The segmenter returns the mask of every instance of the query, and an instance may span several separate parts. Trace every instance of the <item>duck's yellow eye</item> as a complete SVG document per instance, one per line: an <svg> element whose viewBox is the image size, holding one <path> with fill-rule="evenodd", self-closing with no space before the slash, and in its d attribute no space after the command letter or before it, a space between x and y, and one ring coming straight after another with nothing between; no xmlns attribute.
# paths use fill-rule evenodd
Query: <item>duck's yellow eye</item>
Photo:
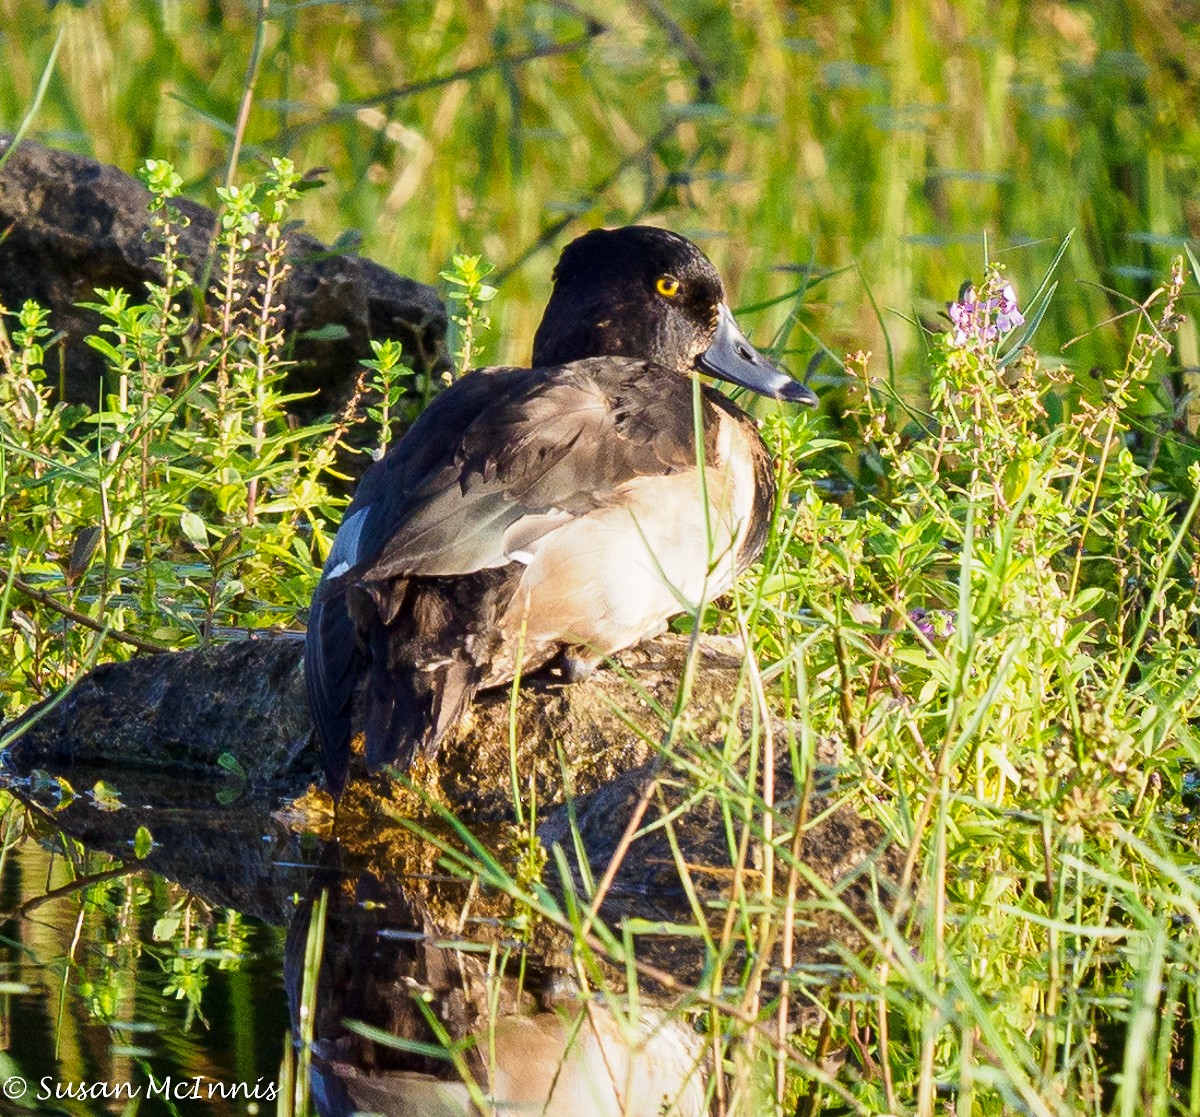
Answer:
<svg viewBox="0 0 1200 1117"><path fill-rule="evenodd" d="M668 275L664 275L659 277L656 282L656 289L659 294L667 298L671 298L675 297L679 290L680 284L678 280L672 276Z"/></svg>

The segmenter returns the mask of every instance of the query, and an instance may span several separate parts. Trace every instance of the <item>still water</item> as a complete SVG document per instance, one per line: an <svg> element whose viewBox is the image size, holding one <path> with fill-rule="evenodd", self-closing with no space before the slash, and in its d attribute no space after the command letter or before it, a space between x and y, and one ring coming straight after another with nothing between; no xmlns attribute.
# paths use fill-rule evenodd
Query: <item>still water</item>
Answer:
<svg viewBox="0 0 1200 1117"><path fill-rule="evenodd" d="M274 1095L290 1021L281 974L289 883L303 886L302 868L269 871L275 891L253 881L256 870L299 853L299 838L271 823L268 813L221 807L211 789L176 784L182 801L192 796L192 807L163 808L154 826L159 841L184 841L177 853L194 868L192 888L171 883L139 864L116 816L85 802L75 814L95 813L88 846L57 832L51 822L5 794L3 874L0 878L0 980L3 984L0 1066L0 1111L15 1113L107 1114L112 1113L228 1115L275 1111Z"/></svg>

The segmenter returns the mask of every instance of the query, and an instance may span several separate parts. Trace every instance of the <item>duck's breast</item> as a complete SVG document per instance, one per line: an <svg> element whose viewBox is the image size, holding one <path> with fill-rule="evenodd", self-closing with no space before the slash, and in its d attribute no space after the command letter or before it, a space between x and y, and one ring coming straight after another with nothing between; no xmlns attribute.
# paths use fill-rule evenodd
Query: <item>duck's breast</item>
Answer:
<svg viewBox="0 0 1200 1117"><path fill-rule="evenodd" d="M524 623L526 648L554 642L589 648L594 655L608 655L659 631L671 616L694 610L729 589L737 573L756 557L747 548L772 497L761 485L763 450L757 435L744 418L721 409L714 415L715 429L708 432L702 464L675 473L635 477L618 486L602 506L547 533L517 557L528 565L503 625L514 630Z"/></svg>

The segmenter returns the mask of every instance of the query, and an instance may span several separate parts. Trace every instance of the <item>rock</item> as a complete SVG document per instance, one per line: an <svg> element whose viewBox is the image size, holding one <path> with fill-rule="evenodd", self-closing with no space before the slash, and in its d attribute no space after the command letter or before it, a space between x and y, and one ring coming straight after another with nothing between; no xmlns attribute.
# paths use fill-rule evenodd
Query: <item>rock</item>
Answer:
<svg viewBox="0 0 1200 1117"><path fill-rule="evenodd" d="M227 754L235 759L251 784L298 787L320 775L319 755L307 743L311 731L302 673L303 642L295 638L249 639L182 652L139 657L127 662L102 664L80 678L63 693L32 708L5 728L23 731L3 754L8 769L25 773L38 769L67 776L77 765L158 774L224 778L220 758Z"/></svg>
<svg viewBox="0 0 1200 1117"><path fill-rule="evenodd" d="M610 927L629 919L672 926L694 922L695 912L664 822L667 816L693 895L715 921L709 930L719 942L729 892L737 879L748 897L764 886L758 836L740 868L730 859L730 835L748 821L756 835L762 824L761 772L750 770L743 659L727 641L697 641L690 699L669 729L693 645L688 637L668 634L629 650L585 681L564 686L550 677L530 678L513 699L508 687L478 695L471 716L445 739L435 762L421 761L402 782L383 776L355 779L340 798L332 831L335 881L363 873L382 881L401 879L407 903L431 926L454 927L467 903L467 884L438 868L444 852L429 834L462 847L446 813L474 831L510 873L529 838L513 830L513 770L527 819L535 801L539 841L550 857L543 875L551 896L582 895L620 852L620 864L600 913ZM40 704L6 729L17 735L4 754L3 772L16 794L50 812L69 831L120 854L139 825L161 831L152 810L156 801L175 818L180 804L162 798L164 776L189 785L203 815L203 799L230 790L230 768L243 772L248 811L256 789L271 800L259 815L331 832L311 794L286 816L270 814L281 795L295 796L320 775L304 693L301 641L278 635L96 667L59 698ZM804 789L796 787L786 724L776 722L772 830L787 837L801 824L793 960L799 964L826 964L832 944L859 945L855 922L873 922L875 880L897 879L901 860L879 827L844 805L829 809L838 758L825 749ZM214 860L196 851L213 842L203 826L176 828L169 848L155 850L152 867L189 887L239 905L229 891L228 853ZM639 938L638 957L685 985L699 979L707 960L703 939L694 935L648 933ZM486 888L470 899L479 937L507 936L513 905L503 889ZM550 971L569 968L572 939L551 922L541 921L530 946ZM56 812L56 788L41 773L66 779L81 794L100 777L132 811L77 800ZM772 892L786 895L791 837L782 838ZM622 852L627 825L649 787L642 834ZM249 836L274 834L274 821L236 823ZM757 944L777 974L781 943ZM734 941L727 963L735 968L752 946ZM250 878L244 887L260 911L266 904Z"/></svg>
<svg viewBox="0 0 1200 1117"><path fill-rule="evenodd" d="M221 755L234 757L252 784L298 790L321 773L318 750L308 740L312 729L303 682L303 644L296 634L274 634L191 650L144 657L95 667L64 693L28 710L7 729L24 729L4 754L10 769L60 771L74 765L116 764L124 768L195 775L216 772ZM600 670L584 684L564 685L549 674L531 678L518 690L515 717L517 770L522 774L522 793L547 806L561 801L566 779L578 795L598 787L653 757L664 732L663 713L674 706L691 641L669 634L626 651L617 660L622 670ZM495 822L511 818L510 689L502 688L478 695L467 718L448 735L434 766L420 761L415 770L423 792L448 809L474 821ZM741 660L724 641L698 644L699 669L685 723L691 734L718 734L737 684ZM382 793L403 802L407 792L385 779L361 782L348 791L343 805L348 813Z"/></svg>
<svg viewBox="0 0 1200 1117"><path fill-rule="evenodd" d="M51 326L62 334L62 389L67 401L97 406L104 364L100 355L82 341L98 324L98 316L76 304L95 300L96 288L123 287L140 299L146 281L160 281L159 248L146 240L149 194L136 179L113 167L25 140L0 167L0 303L12 311L31 298L52 311ZM406 358L418 373L443 368L446 310L433 288L394 273L368 259L334 252L310 236L297 232L290 237L291 272L284 293L286 310L281 327L295 342L295 366L287 375L287 390L318 393L291 406L303 421L338 410L351 395L360 360L371 355L369 339L397 338L403 343ZM216 220L214 211L182 197L173 204L191 220L179 243L197 277L210 251ZM0 135L0 160L7 154L13 137ZM52 371L58 364L53 350L47 363ZM332 336L312 337L322 330Z"/></svg>

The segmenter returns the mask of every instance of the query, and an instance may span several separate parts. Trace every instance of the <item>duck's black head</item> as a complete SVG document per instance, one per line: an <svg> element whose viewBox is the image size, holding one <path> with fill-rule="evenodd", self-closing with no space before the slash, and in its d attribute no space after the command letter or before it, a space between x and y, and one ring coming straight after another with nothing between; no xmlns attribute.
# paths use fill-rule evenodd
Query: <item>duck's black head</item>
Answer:
<svg viewBox="0 0 1200 1117"><path fill-rule="evenodd" d="M692 242L673 232L649 226L631 226L610 230L592 230L566 246L554 272L554 289L534 340L533 367L546 367L591 357L614 355L649 359L682 373L697 369L775 398L816 405L814 393L767 362L742 334L726 304L723 284L714 266Z"/></svg>

